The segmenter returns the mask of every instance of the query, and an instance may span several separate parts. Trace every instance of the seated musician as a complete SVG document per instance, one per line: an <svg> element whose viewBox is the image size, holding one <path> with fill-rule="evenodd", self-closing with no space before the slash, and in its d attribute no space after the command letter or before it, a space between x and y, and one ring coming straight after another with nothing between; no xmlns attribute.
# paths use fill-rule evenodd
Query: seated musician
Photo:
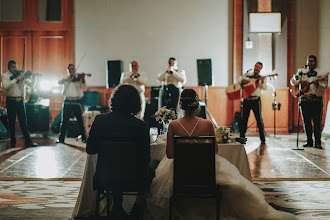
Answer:
<svg viewBox="0 0 330 220"><path fill-rule="evenodd" d="M248 97L244 99L243 104L243 115L241 120L240 131L240 137L245 138L245 136L247 128L247 124L251 108L254 113L257 123L257 125L259 129L259 134L261 142L261 144L265 144L264 126L261 109L261 94L262 96L261 90L266 90L267 88L266 82L265 78L260 76L259 74L262 68L263 68L263 64L261 62L257 62L254 67L254 69L253 73L247 73L239 78L238 82L244 85L250 82L250 79L258 79L258 88Z"/></svg>
<svg viewBox="0 0 330 220"><path fill-rule="evenodd" d="M313 133L311 121L313 120L314 128L315 148L322 149L321 140L321 127L323 107L323 100L322 96L328 84L328 77L321 74L317 67L317 59L315 55L310 55L307 61L307 65L303 68L298 70L298 72L292 77L291 82L293 84L299 86L299 82L301 85L301 89L300 96L301 104L300 106L302 113L306 135L307 135L307 142L302 147L313 147L313 140L312 133Z"/></svg>
<svg viewBox="0 0 330 220"><path fill-rule="evenodd" d="M178 69L177 63L175 58L171 57L168 62L169 64L168 68L163 72L158 75L158 79L162 84L162 88L160 92L160 97L159 108L165 106L169 109L177 110L177 107L179 98L182 88L182 87L186 82L186 75L184 70L182 70Z"/></svg>

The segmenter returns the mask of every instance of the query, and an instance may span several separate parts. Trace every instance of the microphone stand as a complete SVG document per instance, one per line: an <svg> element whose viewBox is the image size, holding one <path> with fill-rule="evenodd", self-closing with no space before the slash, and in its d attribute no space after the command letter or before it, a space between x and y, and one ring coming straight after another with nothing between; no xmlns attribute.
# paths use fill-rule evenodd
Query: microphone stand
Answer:
<svg viewBox="0 0 330 220"><path fill-rule="evenodd" d="M292 148L292 150L304 150L303 148L299 148L299 130L300 122L299 124L300 120L300 114L301 98L301 85L300 81L298 86L299 90L298 105L298 116L297 129L297 133L296 148Z"/></svg>
<svg viewBox="0 0 330 220"><path fill-rule="evenodd" d="M273 101L274 101L272 105L274 112L274 138L276 138L276 110L280 110L281 104L281 103L276 102L276 91L274 87L273 90L274 88L273 95Z"/></svg>
<svg viewBox="0 0 330 220"><path fill-rule="evenodd" d="M276 92L274 89L273 93L273 97L274 105L273 103L274 117L274 138L276 138L276 104L277 106L276 99Z"/></svg>

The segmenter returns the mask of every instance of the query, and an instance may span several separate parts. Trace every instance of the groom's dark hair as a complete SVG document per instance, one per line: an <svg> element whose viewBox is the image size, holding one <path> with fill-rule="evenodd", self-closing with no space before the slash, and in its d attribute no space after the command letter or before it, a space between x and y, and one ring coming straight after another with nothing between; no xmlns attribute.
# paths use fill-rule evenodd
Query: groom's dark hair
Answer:
<svg viewBox="0 0 330 220"><path fill-rule="evenodd" d="M115 88L114 92L112 94L110 101L110 107L112 111L116 112L120 112L126 114L130 114L137 115L141 110L141 99L139 94L137 90L134 86L125 84L126 85L121 85Z"/></svg>

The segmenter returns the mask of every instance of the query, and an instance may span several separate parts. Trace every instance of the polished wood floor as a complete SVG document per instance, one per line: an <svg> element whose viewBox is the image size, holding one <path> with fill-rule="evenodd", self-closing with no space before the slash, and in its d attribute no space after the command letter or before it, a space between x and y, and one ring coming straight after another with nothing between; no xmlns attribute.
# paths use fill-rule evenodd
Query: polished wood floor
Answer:
<svg viewBox="0 0 330 220"><path fill-rule="evenodd" d="M330 140L322 139L323 149L322 150L314 148L306 148L303 150L293 150L296 146L296 134L288 135L277 135L275 139L271 134L266 140L266 145L260 145L260 139L256 136L248 136L248 141L245 147L248 157L251 173L254 181L265 180L330 180ZM19 144L17 148L3 150L0 154L0 180L8 180L23 179L28 180L49 178L63 180L80 180L83 175L86 160L85 145L79 141L72 139L66 139L66 144L55 144L54 141L39 141L40 145L34 148L22 148ZM305 140L304 134L300 134L299 145L300 149Z"/></svg>

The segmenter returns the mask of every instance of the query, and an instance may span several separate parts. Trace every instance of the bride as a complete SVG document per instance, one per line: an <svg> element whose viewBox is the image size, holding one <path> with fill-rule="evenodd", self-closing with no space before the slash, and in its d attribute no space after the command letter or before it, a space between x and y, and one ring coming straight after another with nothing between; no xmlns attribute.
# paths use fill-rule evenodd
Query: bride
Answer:
<svg viewBox="0 0 330 220"><path fill-rule="evenodd" d="M199 109L199 101L198 96L193 89L186 89L182 91L179 104L184 113L184 117L170 123L167 135L167 147L166 152L167 156L164 157L158 166L155 177L150 188L150 194L147 200L147 211L144 219L156 220L168 219L169 200L172 194L173 180L173 163L174 141L174 136L215 136L213 125L210 121L197 117L196 113ZM295 219L295 215L275 210L265 201L263 193L260 189L240 174L236 167L224 158L216 154L218 150L216 144L215 148L216 166L216 182L222 185L223 197L223 203L221 209L222 219L246 219L250 220L265 219ZM214 199L204 200L189 199L182 202L176 203L174 212L178 219L215 219L215 203ZM186 168L189 169L189 164Z"/></svg>

